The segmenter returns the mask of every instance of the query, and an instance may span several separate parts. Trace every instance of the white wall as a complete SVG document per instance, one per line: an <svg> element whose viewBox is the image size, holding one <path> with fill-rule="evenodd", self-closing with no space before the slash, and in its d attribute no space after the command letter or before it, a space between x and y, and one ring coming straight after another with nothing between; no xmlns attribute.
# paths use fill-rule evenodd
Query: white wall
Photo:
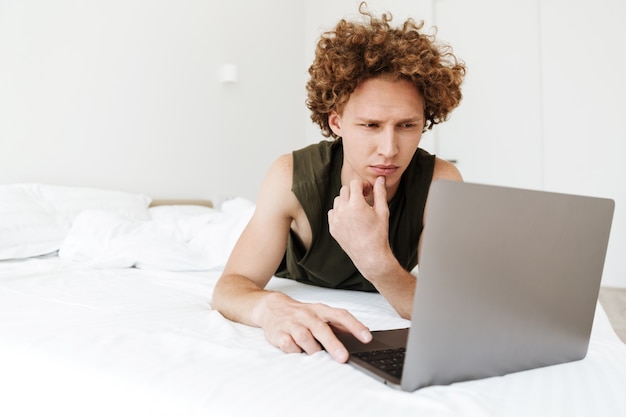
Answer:
<svg viewBox="0 0 626 417"><path fill-rule="evenodd" d="M626 37L626 2L622 0L598 0L591 2L580 0L552 0L541 2L542 35L543 105L545 117L543 122L544 182L546 189L615 199L616 206L603 279L603 285L626 287L626 154L624 150L626 141L626 76L623 69L626 65L624 41Z"/></svg>
<svg viewBox="0 0 626 417"><path fill-rule="evenodd" d="M159 198L203 197L239 195L255 198L265 170L277 155L303 144L304 130L299 111L304 105L303 4L287 0L258 1L156 0L88 0L84 1L0 0L0 184L26 181L111 187L145 192ZM238 83L220 84L218 70L225 62L238 66Z"/></svg>

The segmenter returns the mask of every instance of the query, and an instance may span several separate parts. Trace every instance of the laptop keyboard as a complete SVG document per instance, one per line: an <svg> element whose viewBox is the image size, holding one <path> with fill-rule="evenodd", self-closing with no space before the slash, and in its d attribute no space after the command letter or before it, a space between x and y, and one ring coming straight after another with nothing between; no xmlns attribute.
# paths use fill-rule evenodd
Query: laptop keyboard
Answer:
<svg viewBox="0 0 626 417"><path fill-rule="evenodd" d="M404 361L406 349L402 346L401 348L380 350L354 353L351 355L391 375L400 379L402 374L402 369Z"/></svg>

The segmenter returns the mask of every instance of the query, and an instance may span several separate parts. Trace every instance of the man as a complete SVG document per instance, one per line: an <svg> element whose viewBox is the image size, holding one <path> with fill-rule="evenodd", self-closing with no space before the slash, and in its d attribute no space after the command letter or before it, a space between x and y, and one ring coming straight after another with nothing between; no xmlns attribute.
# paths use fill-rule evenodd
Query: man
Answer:
<svg viewBox="0 0 626 417"><path fill-rule="evenodd" d="M349 355L332 330L349 331L364 343L372 339L369 330L347 311L320 304L301 303L281 293L263 290L273 275L328 287L380 292L403 318L410 318L416 279L410 272L417 264L428 189L433 179L463 180L453 165L418 148L423 132L445 119L461 100L460 86L466 69L446 47L436 44L433 38L418 32L423 27L408 19L401 28L391 28L388 15L377 18L368 13L362 3L359 11L367 18L364 23L340 21L334 31L323 34L317 46L315 59L309 70L307 105L312 112L312 120L320 125L323 134L334 138L280 157L270 168L260 190L255 212L235 247L214 292L212 305L227 318L263 329L267 340L287 353L304 352L311 354L323 348L338 362L346 362Z"/></svg>

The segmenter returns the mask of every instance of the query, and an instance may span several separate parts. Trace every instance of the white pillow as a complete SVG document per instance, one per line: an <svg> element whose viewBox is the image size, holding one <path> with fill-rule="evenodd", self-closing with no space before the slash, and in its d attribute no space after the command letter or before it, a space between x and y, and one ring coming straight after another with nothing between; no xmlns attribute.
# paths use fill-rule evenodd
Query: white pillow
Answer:
<svg viewBox="0 0 626 417"><path fill-rule="evenodd" d="M130 219L147 219L150 198L144 195L98 189L35 184L15 184L11 185L0 185L0 260L23 258L43 255L57 251L65 238L74 219L82 211L88 209L99 209L114 212Z"/></svg>
<svg viewBox="0 0 626 417"><path fill-rule="evenodd" d="M9 186L0 186L0 260L38 256L56 251L69 230L69 224L60 216L56 212L54 208L43 200L35 188L25 185L11 185Z"/></svg>

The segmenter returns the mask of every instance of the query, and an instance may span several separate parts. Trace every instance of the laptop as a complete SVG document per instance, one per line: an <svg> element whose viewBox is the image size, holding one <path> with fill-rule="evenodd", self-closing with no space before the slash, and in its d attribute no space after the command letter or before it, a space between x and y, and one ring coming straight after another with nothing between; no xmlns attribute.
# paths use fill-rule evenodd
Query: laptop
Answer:
<svg viewBox="0 0 626 417"><path fill-rule="evenodd" d="M349 334L337 334L350 352L350 364L389 385L409 392L423 387L479 379L578 360L586 356L597 302L614 209L614 201L609 199L454 181L437 180L431 185L410 328L373 332L374 340L365 345Z"/></svg>

